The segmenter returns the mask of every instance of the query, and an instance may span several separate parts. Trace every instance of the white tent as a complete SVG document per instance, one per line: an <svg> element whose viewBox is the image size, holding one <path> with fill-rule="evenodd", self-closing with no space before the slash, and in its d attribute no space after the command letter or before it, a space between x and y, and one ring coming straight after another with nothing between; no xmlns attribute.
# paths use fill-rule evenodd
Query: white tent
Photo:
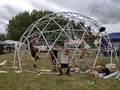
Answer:
<svg viewBox="0 0 120 90"><path fill-rule="evenodd" d="M3 41L8 44L14 44L16 46L19 42L18 41L8 40Z"/></svg>
<svg viewBox="0 0 120 90"><path fill-rule="evenodd" d="M24 44L19 42L20 41L9 40L5 40L4 43L9 44L14 44L15 45L15 49L18 45L19 44L20 45Z"/></svg>

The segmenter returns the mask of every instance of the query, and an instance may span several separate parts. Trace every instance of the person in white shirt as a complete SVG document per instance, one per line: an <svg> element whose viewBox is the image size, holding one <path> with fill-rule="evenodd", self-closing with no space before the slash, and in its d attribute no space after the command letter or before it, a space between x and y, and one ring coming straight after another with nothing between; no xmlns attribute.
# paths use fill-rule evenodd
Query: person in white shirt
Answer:
<svg viewBox="0 0 120 90"><path fill-rule="evenodd" d="M68 57L69 51L68 49L63 49L62 51L61 58L61 62L58 66L59 72L60 70L60 75L64 74L63 73L62 69L65 68L67 68L67 70L66 74L70 75L70 70L71 66L70 66Z"/></svg>

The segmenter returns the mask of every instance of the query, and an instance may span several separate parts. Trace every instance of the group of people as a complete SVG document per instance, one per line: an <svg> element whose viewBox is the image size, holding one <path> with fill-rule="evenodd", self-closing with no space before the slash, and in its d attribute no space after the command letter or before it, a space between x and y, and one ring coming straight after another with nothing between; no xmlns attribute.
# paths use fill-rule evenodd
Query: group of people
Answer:
<svg viewBox="0 0 120 90"><path fill-rule="evenodd" d="M31 39L33 40L31 40L29 45L32 58L33 62L33 66L36 70L37 68L36 62L39 57L35 54L40 51L39 48L35 47L37 46L37 37L36 36ZM68 49L60 49L62 52L61 58L61 62L62 63L58 64L58 68L60 72L60 74L64 73L62 72L62 68L67 68L67 74L69 74L70 69L69 65L68 56ZM58 47L57 49L56 45L48 52L50 52L50 56L51 62L53 66L52 72L53 70L55 73L57 66L57 62L56 62L58 55Z"/></svg>
<svg viewBox="0 0 120 90"><path fill-rule="evenodd" d="M68 56L69 54L69 50L66 48L58 49L57 45L55 45L50 49L49 53L50 51L50 57L53 68L52 71L56 71L57 67L60 72L60 75L64 74L63 73L62 68L67 68L67 72L65 73L70 74L70 71L71 65L70 65ZM29 44L31 54L33 61L33 65L35 69L37 69L36 62L39 57L35 54L40 50L36 47L37 43L37 38L35 35L35 38L34 36L30 42L30 46ZM78 47L80 51L81 57L80 55L80 59L84 59L83 58L85 51L91 48L87 42L86 43L87 37L86 36L82 36L84 37L80 38L80 42ZM58 50L62 51L61 56L61 62L59 64L55 61L57 61L58 54ZM106 29L103 27L99 29L99 31L96 36L98 36L99 33L104 31Z"/></svg>

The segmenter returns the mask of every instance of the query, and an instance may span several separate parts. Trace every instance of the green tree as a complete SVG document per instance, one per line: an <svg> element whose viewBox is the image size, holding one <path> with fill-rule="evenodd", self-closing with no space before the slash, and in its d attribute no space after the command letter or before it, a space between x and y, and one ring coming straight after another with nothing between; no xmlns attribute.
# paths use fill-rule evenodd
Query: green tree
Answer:
<svg viewBox="0 0 120 90"><path fill-rule="evenodd" d="M53 12L48 11L41 11L33 10L31 13L27 12L27 11L19 13L19 14L14 17L10 20L9 21L7 32L7 38L10 39L15 40L19 40L22 35L29 26L31 24L35 21L44 16Z"/></svg>
<svg viewBox="0 0 120 90"><path fill-rule="evenodd" d="M0 41L3 41L7 39L6 36L6 34L0 33Z"/></svg>
<svg viewBox="0 0 120 90"><path fill-rule="evenodd" d="M30 15L28 11L27 13L26 11L22 13L20 13L16 16L14 17L10 20L9 21L7 33L7 38L10 39L15 40L19 40L21 36L26 29L31 23Z"/></svg>

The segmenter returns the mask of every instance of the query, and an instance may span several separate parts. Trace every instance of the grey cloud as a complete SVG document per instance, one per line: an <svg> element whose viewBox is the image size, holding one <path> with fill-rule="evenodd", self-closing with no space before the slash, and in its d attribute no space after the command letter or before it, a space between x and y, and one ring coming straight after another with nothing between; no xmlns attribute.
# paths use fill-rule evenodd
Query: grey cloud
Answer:
<svg viewBox="0 0 120 90"><path fill-rule="evenodd" d="M67 8L72 11L74 12L78 12L83 14L86 13L86 9L91 1L92 0L48 0L48 1L58 5L59 6L64 7L62 8Z"/></svg>
<svg viewBox="0 0 120 90"><path fill-rule="evenodd" d="M20 12L20 9L14 6L12 6L7 4L5 5L1 5L0 8L0 19L1 17L0 24L0 33L6 33L5 28L6 30L6 26L8 23L9 19L10 19L19 12Z"/></svg>
<svg viewBox="0 0 120 90"><path fill-rule="evenodd" d="M44 2L47 2L44 0L36 1L30 0L26 0L27 4L28 3L35 8L41 10L48 10L53 9L49 7L49 2L48 4Z"/></svg>
<svg viewBox="0 0 120 90"><path fill-rule="evenodd" d="M0 8L0 14L1 12L0 16L4 22L4 20L7 20L8 21L12 16L17 14L19 11L20 10L16 7L15 7L8 5L2 5L0 6L1 10Z"/></svg>
<svg viewBox="0 0 120 90"><path fill-rule="evenodd" d="M43 10L48 10L47 4L46 6L44 5L42 4L44 3L39 3L39 0L38 2L31 0L27 0L26 2L28 3L36 9Z"/></svg>
<svg viewBox="0 0 120 90"><path fill-rule="evenodd" d="M5 24L1 24L0 22L0 33L7 33L5 31L6 27Z"/></svg>
<svg viewBox="0 0 120 90"><path fill-rule="evenodd" d="M41 3L36 2L32 0L26 0L27 4L28 2L29 4L37 9L38 9L42 6L40 5Z"/></svg>
<svg viewBox="0 0 120 90"><path fill-rule="evenodd" d="M6 10L10 15L14 15L18 13L20 10L16 7L11 6L9 5L5 5L4 7Z"/></svg>
<svg viewBox="0 0 120 90"><path fill-rule="evenodd" d="M105 1L101 2L97 2L98 1L92 0L94 1L95 1L95 2L90 4L88 8L89 13L94 16L98 18L98 20L99 20L104 24L111 24L109 23L114 24L120 22L120 11L119 13L120 9L120 4L117 3L117 5L115 1L114 2L109 0L108 1L110 2Z"/></svg>
<svg viewBox="0 0 120 90"><path fill-rule="evenodd" d="M5 20L1 20L0 23L2 25L4 25L8 22Z"/></svg>
<svg viewBox="0 0 120 90"><path fill-rule="evenodd" d="M53 3L48 0L41 0L39 1L35 0L37 1L27 0L28 3L33 7L40 10L49 10L55 12L65 11L69 11L69 10L63 7L59 7L59 5Z"/></svg>
<svg viewBox="0 0 120 90"><path fill-rule="evenodd" d="M120 22L120 0L48 0L48 1L53 3L57 5L65 8L69 8L72 11L78 12L85 15L90 17L94 17L98 19L98 21L99 21L104 24L106 24L111 23L111 24Z"/></svg>
<svg viewBox="0 0 120 90"><path fill-rule="evenodd" d="M116 4L119 4L120 2L120 0L112 0L110 1Z"/></svg>

